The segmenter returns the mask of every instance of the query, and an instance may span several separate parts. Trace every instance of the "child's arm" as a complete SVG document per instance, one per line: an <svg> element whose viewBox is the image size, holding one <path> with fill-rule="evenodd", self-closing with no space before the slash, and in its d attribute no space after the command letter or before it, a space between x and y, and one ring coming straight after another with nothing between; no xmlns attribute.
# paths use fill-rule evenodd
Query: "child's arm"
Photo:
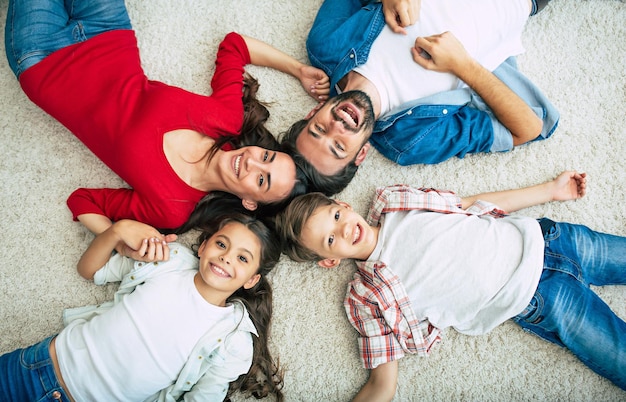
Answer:
<svg viewBox="0 0 626 402"><path fill-rule="evenodd" d="M167 237L158 232L155 228L142 223L130 220L122 220L117 222L101 233L97 235L88 248L84 253L78 263L77 269L80 275L87 279L93 279L95 272L105 265L111 256L111 254L118 245L118 243L122 243L135 250L146 258L153 261L169 260L169 249L167 245Z"/></svg>
<svg viewBox="0 0 626 402"><path fill-rule="evenodd" d="M305 91L317 101L324 101L328 98L328 94L330 90L330 84L328 76L320 69L304 64L292 57L266 43L254 38L243 35L241 35L246 43L250 56L251 63L254 65L269 67L288 74L300 80L301 84Z"/></svg>
<svg viewBox="0 0 626 402"><path fill-rule="evenodd" d="M541 204L552 201L559 201L574 200L583 197L586 192L586 174L573 171L565 171L553 180L540 184L519 189L500 191L480 194L462 198L462 208L466 209L478 200L486 201L496 205L505 211L512 212L528 207Z"/></svg>
<svg viewBox="0 0 626 402"><path fill-rule="evenodd" d="M391 401L395 395L398 375L398 361L394 360L389 362L382 364L371 370L369 378L353 400L353 402L375 401Z"/></svg>

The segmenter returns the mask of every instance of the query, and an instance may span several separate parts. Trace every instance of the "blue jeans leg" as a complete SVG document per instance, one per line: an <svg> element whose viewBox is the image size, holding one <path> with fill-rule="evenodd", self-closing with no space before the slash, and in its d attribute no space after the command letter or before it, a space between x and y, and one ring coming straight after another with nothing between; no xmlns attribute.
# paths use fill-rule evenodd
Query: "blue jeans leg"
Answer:
<svg viewBox="0 0 626 402"><path fill-rule="evenodd" d="M27 69L42 60L47 56L57 50L86 40L94 36L107 31L117 29L132 29L124 0L10 0L7 15L5 30L5 46L8 62L17 79Z"/></svg>
<svg viewBox="0 0 626 402"><path fill-rule="evenodd" d="M2 400L11 401L70 401L60 385L56 377L53 364L49 352L49 345L54 337L49 337L41 342L26 348L17 350L0 356L0 393Z"/></svg>
<svg viewBox="0 0 626 402"><path fill-rule="evenodd" d="M591 290L589 285L626 284L626 238L593 231L583 226L564 223L558 223L544 236L546 243L543 272L536 292L529 306L514 319L521 327L547 340L568 348L584 363L594 371L610 380L619 387L626 390L626 322L618 317L600 297Z"/></svg>

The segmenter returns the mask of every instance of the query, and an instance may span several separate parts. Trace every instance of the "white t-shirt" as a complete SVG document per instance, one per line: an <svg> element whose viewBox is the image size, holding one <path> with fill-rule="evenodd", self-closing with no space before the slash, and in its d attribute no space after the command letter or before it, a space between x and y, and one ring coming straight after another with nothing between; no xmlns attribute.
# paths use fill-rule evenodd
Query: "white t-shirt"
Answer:
<svg viewBox="0 0 626 402"><path fill-rule="evenodd" d="M372 46L367 62L354 69L373 83L379 92L381 103L381 116L406 102L464 86L466 85L452 74L426 70L414 62L410 49L414 46L416 37L429 36L449 31L457 37L471 56L491 72L510 56L518 55L524 51L521 41L521 35L530 11L527 0L504 1L500 0L422 0L419 19L415 24L406 28L407 35L393 33L386 24Z"/></svg>
<svg viewBox="0 0 626 402"><path fill-rule="evenodd" d="M417 210L388 213L384 215L377 245L369 260L379 260L385 263L401 280L411 301L411 307L419 319L426 318L435 326L441 329L452 327L465 334L476 335L486 333L498 325L521 312L527 306L536 290L543 267L544 243L539 224L536 220L526 217L510 216L498 219L485 215L446 214Z"/></svg>
<svg viewBox="0 0 626 402"><path fill-rule="evenodd" d="M227 315L232 314L233 306L221 307L210 304L198 293L193 280L196 270L170 272L150 278L104 314L96 316L89 321L75 320L58 335L56 342L62 373L70 394L78 401L121 400L143 400L172 384L178 378L181 369L188 360L192 350L203 335L217 322ZM71 373L89 373L89 375L71 375Z"/></svg>

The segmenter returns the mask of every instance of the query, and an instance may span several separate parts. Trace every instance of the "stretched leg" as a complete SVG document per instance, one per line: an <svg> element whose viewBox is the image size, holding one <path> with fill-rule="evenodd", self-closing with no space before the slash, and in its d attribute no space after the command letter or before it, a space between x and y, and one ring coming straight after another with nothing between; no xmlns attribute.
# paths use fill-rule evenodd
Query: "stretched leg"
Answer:
<svg viewBox="0 0 626 402"><path fill-rule="evenodd" d="M100 33L115 29L131 29L130 21L123 0L47 0L10 0L8 10L5 31L5 45L7 57L10 66L17 78L27 69L42 60L47 56L55 51L65 47L85 40Z"/></svg>
<svg viewBox="0 0 626 402"><path fill-rule="evenodd" d="M543 273L536 293L526 310L513 319L523 328L547 340L568 348L583 362L595 372L609 379L619 387L626 390L626 322L618 317L601 298L590 289L589 284L601 285L626 283L626 238L595 232L583 226L563 223L558 223L545 235L546 245Z"/></svg>

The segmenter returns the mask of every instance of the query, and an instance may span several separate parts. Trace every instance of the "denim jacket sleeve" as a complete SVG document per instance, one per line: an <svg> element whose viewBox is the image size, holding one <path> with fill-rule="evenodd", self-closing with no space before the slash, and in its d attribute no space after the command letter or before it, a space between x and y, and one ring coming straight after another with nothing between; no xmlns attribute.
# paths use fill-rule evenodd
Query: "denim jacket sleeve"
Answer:
<svg viewBox="0 0 626 402"><path fill-rule="evenodd" d="M467 105L427 104L421 104L378 120L370 140L373 146L382 154L389 159L401 165L424 164L436 164L455 156L461 158L468 153L489 152L493 141L493 126L488 114Z"/></svg>
<svg viewBox="0 0 626 402"><path fill-rule="evenodd" d="M336 95L335 85L346 74L357 66L366 62L374 39L379 35L385 24L381 3L373 1L347 0L325 0L318 12L308 36L306 44L309 58L312 65L325 71L331 80L331 96Z"/></svg>

